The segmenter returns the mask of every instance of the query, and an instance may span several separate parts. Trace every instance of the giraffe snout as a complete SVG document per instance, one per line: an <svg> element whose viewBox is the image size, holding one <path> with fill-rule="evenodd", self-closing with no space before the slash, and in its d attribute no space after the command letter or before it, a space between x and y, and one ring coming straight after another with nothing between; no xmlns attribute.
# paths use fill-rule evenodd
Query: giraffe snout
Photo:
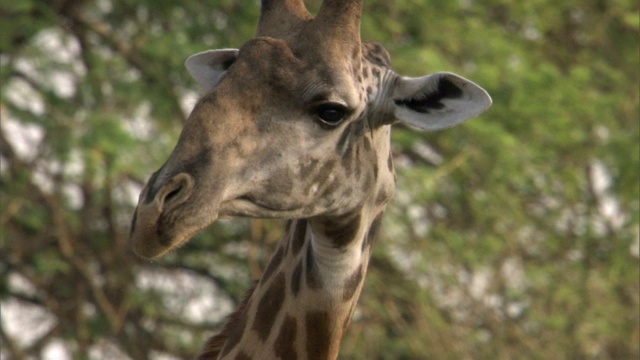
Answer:
<svg viewBox="0 0 640 360"><path fill-rule="evenodd" d="M178 223L174 209L188 200L193 192L194 180L190 174L180 173L170 178L162 184L158 185L155 194L150 194L154 186L152 178L141 195L132 222L130 234L130 241L134 252L144 258L154 258L160 256L183 243L194 230L184 231Z"/></svg>

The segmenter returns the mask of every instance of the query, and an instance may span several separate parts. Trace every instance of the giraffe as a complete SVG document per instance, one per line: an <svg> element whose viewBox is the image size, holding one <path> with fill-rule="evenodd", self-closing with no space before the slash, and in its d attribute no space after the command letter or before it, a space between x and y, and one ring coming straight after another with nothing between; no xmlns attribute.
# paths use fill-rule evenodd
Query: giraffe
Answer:
<svg viewBox="0 0 640 360"><path fill-rule="evenodd" d="M391 125L398 122L429 131L451 127L482 113L492 104L489 94L475 83L451 73L440 73L414 78L399 75L391 68L389 54L380 44L360 41L361 0L325 0L314 18L301 0L263 0L256 37L237 49L210 50L190 56L185 67L206 92L193 109L167 162L151 176L142 191L131 224L130 241L134 252L143 258L154 259L184 244L191 236L221 217L289 218L284 236L257 284L250 290L220 332L206 343L197 359L335 359L361 292L373 245L385 208L396 188L390 141Z"/></svg>

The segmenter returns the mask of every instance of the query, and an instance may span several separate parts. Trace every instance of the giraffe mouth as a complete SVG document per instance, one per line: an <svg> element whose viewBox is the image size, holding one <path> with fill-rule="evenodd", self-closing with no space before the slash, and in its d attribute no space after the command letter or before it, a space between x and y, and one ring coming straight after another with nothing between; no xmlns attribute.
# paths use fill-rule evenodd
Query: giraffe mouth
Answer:
<svg viewBox="0 0 640 360"><path fill-rule="evenodd" d="M245 195L223 203L220 210L220 216L241 217L272 218L295 218L305 215L305 209L297 204L283 205L283 206L261 201L250 195Z"/></svg>
<svg viewBox="0 0 640 360"><path fill-rule="evenodd" d="M132 227L129 239L134 253L143 258L148 259L154 259L180 247L186 243L197 233L217 220L219 217L217 213L210 213L203 212L198 216L191 218L186 218L178 217L171 213L148 211L139 208L134 215Z"/></svg>

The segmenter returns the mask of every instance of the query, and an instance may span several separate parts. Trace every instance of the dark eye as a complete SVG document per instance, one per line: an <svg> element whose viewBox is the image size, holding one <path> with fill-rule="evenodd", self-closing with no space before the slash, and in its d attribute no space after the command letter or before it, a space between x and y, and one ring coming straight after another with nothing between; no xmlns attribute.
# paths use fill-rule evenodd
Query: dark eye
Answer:
<svg viewBox="0 0 640 360"><path fill-rule="evenodd" d="M348 111L343 105L331 103L332 104L323 104L317 107L315 111L318 119L324 124L329 126L334 127L340 124L346 117Z"/></svg>

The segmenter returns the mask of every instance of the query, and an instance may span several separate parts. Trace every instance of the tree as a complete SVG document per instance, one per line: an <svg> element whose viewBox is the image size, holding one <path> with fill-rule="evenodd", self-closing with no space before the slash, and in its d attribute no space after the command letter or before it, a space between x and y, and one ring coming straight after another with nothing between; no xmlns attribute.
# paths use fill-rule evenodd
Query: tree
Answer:
<svg viewBox="0 0 640 360"><path fill-rule="evenodd" d="M638 34L638 5L624 0L551 3L547 0L523 2L375 1L365 2L362 37L386 44L400 72L416 75L443 70L455 71L478 82L492 94L495 103L489 113L458 128L432 134L396 127L393 142L399 176L396 198L389 208L358 309L343 345L343 359L456 358L632 358L640 356L639 170L640 166ZM225 0L210 4L167 1L14 0L0 5L0 79L2 87L0 150L2 355L15 359L35 358L58 351L74 358L183 358L193 355L264 267L281 233L281 222L238 220L216 223L176 253L151 264L135 258L127 245L128 227L135 200L146 177L165 161L198 94L182 65L188 55L209 48L238 47L254 34L259 4Z"/></svg>

